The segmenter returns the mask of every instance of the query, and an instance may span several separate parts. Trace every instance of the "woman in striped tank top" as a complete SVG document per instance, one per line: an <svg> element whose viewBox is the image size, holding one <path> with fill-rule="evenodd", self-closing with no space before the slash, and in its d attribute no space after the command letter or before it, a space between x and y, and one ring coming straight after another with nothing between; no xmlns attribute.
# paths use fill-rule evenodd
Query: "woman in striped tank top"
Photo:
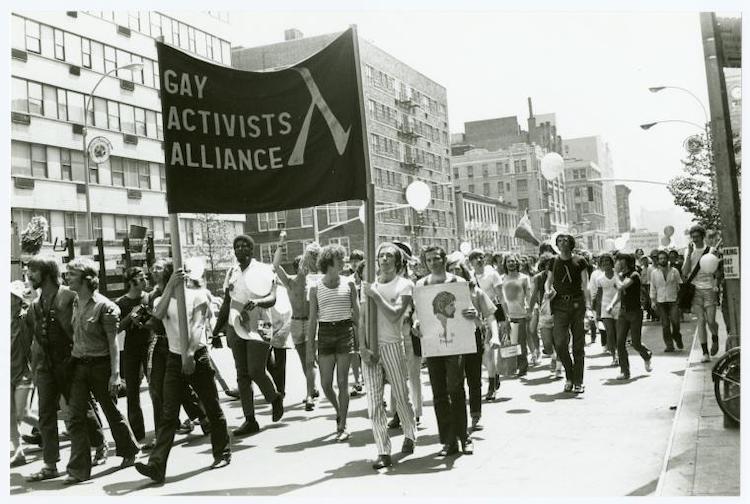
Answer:
<svg viewBox="0 0 750 504"><path fill-rule="evenodd" d="M340 275L344 265L345 249L339 245L328 245L321 250L318 260L319 271L324 274L322 279L310 288L309 336L306 357L310 368L314 359L313 350L316 331L318 342L318 356L321 385L327 398L337 411L337 441L346 441L350 435L346 429L346 425L349 401L348 381L351 359L354 352L354 332L359 320L359 307L356 288L351 279ZM333 384L334 369L336 369L338 394L334 393Z"/></svg>

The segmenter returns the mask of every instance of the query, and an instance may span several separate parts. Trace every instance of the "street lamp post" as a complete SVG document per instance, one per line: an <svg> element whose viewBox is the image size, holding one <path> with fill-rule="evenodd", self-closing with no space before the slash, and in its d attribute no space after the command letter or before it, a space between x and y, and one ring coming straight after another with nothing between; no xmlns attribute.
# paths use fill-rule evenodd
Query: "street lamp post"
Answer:
<svg viewBox="0 0 750 504"><path fill-rule="evenodd" d="M85 97L82 136L82 141L84 165L85 177L84 176L85 186L86 217L89 239L94 239L93 226L90 198L90 183L89 160L87 145L87 128L88 110L96 90L101 83L107 76L120 70L137 70L143 67L143 63L133 63L115 68L102 75L93 88Z"/></svg>
<svg viewBox="0 0 750 504"><path fill-rule="evenodd" d="M684 120L670 119L668 120L661 120L648 123L641 124L640 128L644 130L649 130L654 126L658 124L667 123L679 123L688 124L696 127L706 132L706 126L701 126L700 124L690 121Z"/></svg>
<svg viewBox="0 0 750 504"><path fill-rule="evenodd" d="M709 121L709 116L706 108L702 101L692 92L685 88L677 86L656 86L648 88L651 93L657 93L663 90L668 89L672 89L682 91L692 96L695 100L701 107L703 111L706 123L710 122Z"/></svg>

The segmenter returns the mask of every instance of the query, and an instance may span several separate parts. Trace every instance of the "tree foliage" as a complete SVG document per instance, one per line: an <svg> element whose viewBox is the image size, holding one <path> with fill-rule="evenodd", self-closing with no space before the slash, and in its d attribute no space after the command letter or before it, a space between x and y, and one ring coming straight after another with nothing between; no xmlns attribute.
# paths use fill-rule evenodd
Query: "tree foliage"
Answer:
<svg viewBox="0 0 750 504"><path fill-rule="evenodd" d="M668 184L668 188L673 197L676 204L693 215L693 221L703 226L707 229L721 229L721 220L714 182L714 169L709 140L705 135L699 135L691 138L701 140L694 142L694 148L687 151L687 158L682 160L684 173L673 178Z"/></svg>
<svg viewBox="0 0 750 504"><path fill-rule="evenodd" d="M195 214L195 224L200 232L200 238L196 241L196 245L191 251L191 255L205 257L207 262L206 266L206 270L211 272L211 277L214 278L216 270L225 270L232 261L233 253L232 245L233 235L233 231L221 214L200 213L202 214Z"/></svg>

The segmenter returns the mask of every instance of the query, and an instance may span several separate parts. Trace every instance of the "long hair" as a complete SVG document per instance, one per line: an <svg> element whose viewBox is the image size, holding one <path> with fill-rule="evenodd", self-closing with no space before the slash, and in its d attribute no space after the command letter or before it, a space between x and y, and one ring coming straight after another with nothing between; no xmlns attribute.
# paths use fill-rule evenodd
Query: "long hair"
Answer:
<svg viewBox="0 0 750 504"><path fill-rule="evenodd" d="M342 262L346 255L346 249L342 246L338 244L329 244L322 248L317 262L320 272L325 274L329 267L333 265L336 258L339 258Z"/></svg>
<svg viewBox="0 0 750 504"><path fill-rule="evenodd" d="M380 244L377 250L376 258L379 258L381 251L386 247L391 247L395 252L395 266L396 272L400 274L406 265L406 261L403 253L400 247L391 242L385 242Z"/></svg>
<svg viewBox="0 0 750 504"><path fill-rule="evenodd" d="M616 258L619 262L620 260L624 261L627 269L624 273L629 274L636 270L636 260L634 254L624 253L618 253Z"/></svg>
<svg viewBox="0 0 750 504"><path fill-rule="evenodd" d="M61 276L58 262L54 256L48 255L36 255L29 260L28 265L29 270L40 271L42 278L42 282L48 278L52 280L58 287L61 282Z"/></svg>
<svg viewBox="0 0 750 504"><path fill-rule="evenodd" d="M311 269L317 269L318 260L321 250L320 245L316 242L312 242L306 246L300 262L299 271L303 274L312 273Z"/></svg>
<svg viewBox="0 0 750 504"><path fill-rule="evenodd" d="M87 286L91 291L98 289L99 283L97 263L87 258L81 257L79 258L75 258L66 264L69 271L80 271Z"/></svg>

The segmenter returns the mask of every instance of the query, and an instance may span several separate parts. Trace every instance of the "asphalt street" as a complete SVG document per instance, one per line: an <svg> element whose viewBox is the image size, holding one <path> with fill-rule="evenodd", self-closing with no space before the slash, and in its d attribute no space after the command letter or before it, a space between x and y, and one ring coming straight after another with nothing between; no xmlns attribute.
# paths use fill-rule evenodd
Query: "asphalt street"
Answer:
<svg viewBox="0 0 750 504"><path fill-rule="evenodd" d="M365 396L350 400L349 441L342 443L335 442L335 412L324 398L311 413L303 409L304 388L299 361L294 350L288 350L286 411L282 421L272 424L270 407L256 394L257 417L262 429L257 435L232 440L233 460L227 468L208 470L212 461L209 438L201 435L198 426L191 435L178 435L169 460L165 483L156 485L132 468L120 469L112 441L108 463L94 468L92 480L70 487L62 486L63 477L38 483L26 483L25 476L42 468L40 449L28 450L29 464L10 470L10 492L41 497L56 495L149 495L237 495L309 497L375 495L434 497L466 496L483 497L512 496L605 496L650 495L656 488L686 367L712 365L687 362L695 324L683 323L685 351L665 355L659 324L645 324L643 342L654 351L653 372L647 373L639 356L631 350L631 380L615 381L618 372L598 342L586 346L585 394L578 396L561 391L564 383L551 377L546 357L540 366L530 368L527 379L503 379L496 402L483 404L482 431L474 433L475 454L438 458L440 447L426 368L422 374L425 405L415 453L406 457L397 453L403 439L401 431L391 431L394 449L394 467L377 473L370 464L377 455L367 415ZM236 383L231 352L225 348L212 351L215 360L229 384ZM230 427L237 427L243 419L240 403L219 392ZM145 382L141 393L147 428L154 428L150 401ZM59 470L63 470L70 452L65 441ZM122 413L126 408L124 397L119 404Z"/></svg>

